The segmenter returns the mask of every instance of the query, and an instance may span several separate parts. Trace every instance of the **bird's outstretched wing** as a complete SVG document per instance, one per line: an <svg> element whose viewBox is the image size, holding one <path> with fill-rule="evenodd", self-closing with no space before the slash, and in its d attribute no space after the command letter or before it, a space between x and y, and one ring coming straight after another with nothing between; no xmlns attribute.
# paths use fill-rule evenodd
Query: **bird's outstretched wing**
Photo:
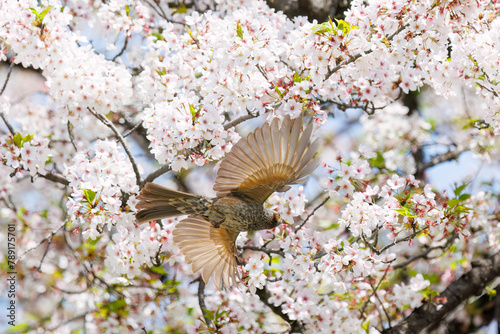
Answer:
<svg viewBox="0 0 500 334"><path fill-rule="evenodd" d="M312 124L310 124L301 132L303 120L301 116L293 121L287 115L280 126L277 117L270 123L265 123L262 127L258 128L246 138L239 141L226 156L222 162L215 181L214 189L219 197L231 194L248 198L263 203L274 191L285 191L289 189L288 185L301 183L306 180L306 176L314 170L319 164L319 159L314 157L319 143L318 139L311 143Z"/></svg>
<svg viewBox="0 0 500 334"><path fill-rule="evenodd" d="M201 277L206 284L212 275L215 284L219 290L224 286L229 287L237 283L240 279L237 266L235 241L239 232L223 228L213 228L210 222L199 216L191 216L179 222L173 232L173 238L174 242L180 249L184 255L187 263L191 264L193 273L201 270Z"/></svg>

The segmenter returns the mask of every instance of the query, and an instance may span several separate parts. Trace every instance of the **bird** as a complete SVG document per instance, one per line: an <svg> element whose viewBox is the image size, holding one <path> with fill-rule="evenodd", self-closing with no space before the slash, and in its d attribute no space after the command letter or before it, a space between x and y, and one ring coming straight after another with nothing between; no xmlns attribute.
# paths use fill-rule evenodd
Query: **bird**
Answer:
<svg viewBox="0 0 500 334"><path fill-rule="evenodd" d="M181 215L189 215L175 226L173 232L173 241L178 247L194 273L201 270L201 277L206 284L212 276L217 289L228 288L242 281L238 268L239 261L235 242L240 232L272 229L286 222L277 212L265 207L266 200L275 192L283 192L290 189L290 185L304 183L309 175L319 164L317 153L319 138L311 142L313 126L311 121L302 131L303 115L293 120L287 114L281 122L277 117L251 132L247 137L239 140L226 155L217 172L213 188L217 197L211 198L174 190L149 182L141 190L138 196L136 220L140 223Z"/></svg>

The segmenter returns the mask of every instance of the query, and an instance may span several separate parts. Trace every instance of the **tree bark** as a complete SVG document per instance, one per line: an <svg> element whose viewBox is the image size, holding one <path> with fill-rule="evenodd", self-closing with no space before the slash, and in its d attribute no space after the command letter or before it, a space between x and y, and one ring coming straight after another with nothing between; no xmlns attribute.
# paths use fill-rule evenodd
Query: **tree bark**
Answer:
<svg viewBox="0 0 500 334"><path fill-rule="evenodd" d="M472 263L473 269L449 285L447 289L440 294L440 298L447 298L443 304L435 305L432 301L425 303L420 307L414 310L411 315L402 321L396 326L383 331L384 334L408 333L420 333L425 329L441 320L463 302L473 295L480 295L488 284L500 275L500 252L487 259L483 259Z"/></svg>

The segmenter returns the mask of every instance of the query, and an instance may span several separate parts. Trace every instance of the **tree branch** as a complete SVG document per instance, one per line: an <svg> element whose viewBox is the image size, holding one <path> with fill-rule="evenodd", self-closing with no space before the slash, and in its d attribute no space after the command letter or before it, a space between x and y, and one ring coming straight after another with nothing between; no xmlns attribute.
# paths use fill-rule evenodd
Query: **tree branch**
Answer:
<svg viewBox="0 0 500 334"><path fill-rule="evenodd" d="M257 289L256 292L257 295L264 304L270 308L273 312L279 316L284 320L291 326L289 333L304 333L305 329L304 325L298 320L291 320L287 314L282 311L281 307L275 305L268 302L270 296L269 292L265 286L261 289Z"/></svg>
<svg viewBox="0 0 500 334"><path fill-rule="evenodd" d="M296 231L300 230L308 221L315 213L318 209L324 205L330 198L330 196L328 196L319 204L318 204L306 218L296 229Z"/></svg>
<svg viewBox="0 0 500 334"><path fill-rule="evenodd" d="M358 53L348 59L346 59L341 62L335 67L330 71L326 74L325 81L329 79L331 75L332 75L343 67L351 63L352 63L361 57L371 53L374 51L372 49L362 52ZM398 34L408 26L408 23L404 24L402 24L395 32L387 37L387 40L390 41Z"/></svg>
<svg viewBox="0 0 500 334"><path fill-rule="evenodd" d="M244 115L237 118L229 122L224 125L224 130L227 130L245 121L256 117L256 115L253 115L249 113L249 114Z"/></svg>
<svg viewBox="0 0 500 334"><path fill-rule="evenodd" d="M405 319L396 326L383 331L384 334L408 333L420 333L425 329L441 320L463 302L473 295L479 295L491 281L500 275L500 252L499 252L487 259L472 263L473 268L467 273L449 285L439 296L446 301L441 304L437 305L432 301L426 303L413 311L411 315Z"/></svg>
<svg viewBox="0 0 500 334"><path fill-rule="evenodd" d="M7 74L5 81L0 91L0 96L3 95L3 94L5 90L14 66L14 62L12 61L11 61ZM15 132L13 128L9 122L6 119L3 113L4 112L0 112L0 116L4 122L8 129L10 133L14 136L15 134Z"/></svg>
<svg viewBox="0 0 500 334"><path fill-rule="evenodd" d="M243 250L247 250L260 251L265 253L269 256L271 257L271 254L276 254L284 258L285 257L285 253L281 250L271 249L265 247L261 247L250 245L244 245L240 247L238 247L238 249Z"/></svg>
<svg viewBox="0 0 500 334"><path fill-rule="evenodd" d="M111 129L123 147L132 165L134 172L136 176L136 183L140 188L141 184L141 177L134 157L130 151L123 137L114 124L103 115L94 111L93 109L87 108L92 114L104 124Z"/></svg>
<svg viewBox="0 0 500 334"><path fill-rule="evenodd" d="M64 221L64 222L51 232L44 238L38 243L34 246L27 249L21 254L18 257L15 263L16 264L28 253L32 251L40 246L46 241L48 241L48 244L40 262L40 264L37 268L37 269L40 273L42 263L47 253L49 247L52 241L52 239L59 231L65 227L66 223L66 221Z"/></svg>
<svg viewBox="0 0 500 334"><path fill-rule="evenodd" d="M143 181L141 185L141 189L147 182L151 182L153 181L158 177L163 174L171 170L171 164L164 164L159 168L148 175Z"/></svg>
<svg viewBox="0 0 500 334"><path fill-rule="evenodd" d="M70 183L64 176L58 173L54 172L48 172L45 174L37 174L38 176L54 182L62 184L66 186L68 186Z"/></svg>
<svg viewBox="0 0 500 334"><path fill-rule="evenodd" d="M206 306L204 298L204 294L205 284L203 280L200 276L197 280L199 284L198 289L198 294L197 292L198 297L199 305L206 323L209 328L213 328L214 327L213 322L208 316L206 309L207 309Z"/></svg>
<svg viewBox="0 0 500 334"><path fill-rule="evenodd" d="M447 161L453 160L458 158L460 154L464 152L466 150L455 150L453 151L448 151L448 152L432 158L429 162L422 164L421 169L423 171L434 166Z"/></svg>

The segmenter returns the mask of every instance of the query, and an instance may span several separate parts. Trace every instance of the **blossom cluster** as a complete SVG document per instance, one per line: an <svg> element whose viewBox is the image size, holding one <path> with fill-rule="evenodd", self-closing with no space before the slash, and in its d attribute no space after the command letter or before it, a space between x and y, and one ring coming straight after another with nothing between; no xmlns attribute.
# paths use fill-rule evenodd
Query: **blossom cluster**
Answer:
<svg viewBox="0 0 500 334"><path fill-rule="evenodd" d="M66 205L68 209L69 220L78 225L83 226L83 236L94 240L105 228L109 229L118 222L127 222L132 220L131 213L124 212L121 207L129 203L123 203L125 194L138 192L138 187L135 176L132 171L124 153L119 152L117 142L107 140L105 141L97 141L92 149L79 152L73 157L73 164L67 167L64 172L69 182L72 192Z"/></svg>
<svg viewBox="0 0 500 334"><path fill-rule="evenodd" d="M17 172L28 171L31 176L34 176L38 173L44 175L46 172L45 165L49 160L51 153L49 146L49 140L44 137L35 136L30 134L23 136L17 133L0 139L0 161L7 166L14 168Z"/></svg>

